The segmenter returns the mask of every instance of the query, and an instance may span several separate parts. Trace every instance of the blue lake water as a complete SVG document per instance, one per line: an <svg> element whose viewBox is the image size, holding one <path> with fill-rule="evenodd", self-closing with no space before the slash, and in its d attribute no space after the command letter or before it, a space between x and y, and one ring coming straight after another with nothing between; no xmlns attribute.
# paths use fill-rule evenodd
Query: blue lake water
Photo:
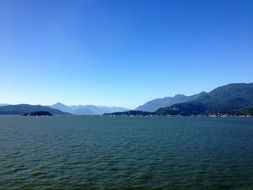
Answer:
<svg viewBox="0 0 253 190"><path fill-rule="evenodd" d="M40 117L5 116L0 116L0 189L135 189L194 189L205 190L228 189L253 190L253 118L221 118L199 117L117 117L102 116Z"/></svg>

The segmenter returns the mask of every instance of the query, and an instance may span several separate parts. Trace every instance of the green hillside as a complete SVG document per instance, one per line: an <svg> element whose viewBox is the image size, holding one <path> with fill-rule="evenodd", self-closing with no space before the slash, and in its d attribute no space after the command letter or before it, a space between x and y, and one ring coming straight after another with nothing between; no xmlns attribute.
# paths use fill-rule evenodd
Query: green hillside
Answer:
<svg viewBox="0 0 253 190"><path fill-rule="evenodd" d="M209 93L203 95L196 100L191 102L178 104L175 104L169 107L159 109L154 113L162 115L194 115L214 113L224 113L237 114L243 110L248 108L253 105L253 83L235 83L219 87L213 90ZM250 110L249 108L249 113L251 113Z"/></svg>

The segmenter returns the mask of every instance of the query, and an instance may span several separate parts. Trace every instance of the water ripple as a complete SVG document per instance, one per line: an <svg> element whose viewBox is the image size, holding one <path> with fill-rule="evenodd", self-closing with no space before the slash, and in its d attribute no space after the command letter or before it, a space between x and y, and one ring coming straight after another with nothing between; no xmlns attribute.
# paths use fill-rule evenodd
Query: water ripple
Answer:
<svg viewBox="0 0 253 190"><path fill-rule="evenodd" d="M198 190L233 189L253 189L253 118L205 118L163 117L159 118L121 117L112 118L108 117L62 117L40 118L7 116L0 118L0 189L106 189L194 189Z"/></svg>

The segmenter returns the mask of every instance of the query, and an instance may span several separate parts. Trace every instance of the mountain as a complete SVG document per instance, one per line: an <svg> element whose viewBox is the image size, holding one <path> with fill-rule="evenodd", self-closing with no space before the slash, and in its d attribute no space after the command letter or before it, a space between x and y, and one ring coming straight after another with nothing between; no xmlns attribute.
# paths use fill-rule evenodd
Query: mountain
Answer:
<svg viewBox="0 0 253 190"><path fill-rule="evenodd" d="M113 107L101 106L88 105L84 106L84 107L89 109L96 114L100 114L99 115L106 113L119 112L125 111L127 111L130 110L125 108L119 107Z"/></svg>
<svg viewBox="0 0 253 190"><path fill-rule="evenodd" d="M52 108L57 109L63 112L73 113L74 109L72 107L68 106L65 105L59 102L55 104L50 106Z"/></svg>
<svg viewBox="0 0 253 190"><path fill-rule="evenodd" d="M64 112L68 112L77 115L101 115L105 113L120 112L127 111L130 110L125 108L119 107L113 107L103 106L85 105L86 106L80 105L75 106L77 105L68 106L61 103L57 103L55 104L49 107L51 107L60 110Z"/></svg>
<svg viewBox="0 0 253 190"><path fill-rule="evenodd" d="M46 106L36 105L20 104L18 105L12 105L4 106L0 107L0 115L24 115L25 113L38 112L42 112L40 111L47 112L48 112L53 115L64 115L69 114Z"/></svg>
<svg viewBox="0 0 253 190"><path fill-rule="evenodd" d="M0 107L10 105L8 104L2 103L4 104L0 104Z"/></svg>
<svg viewBox="0 0 253 190"><path fill-rule="evenodd" d="M100 115L98 114L97 114L91 110L87 107L83 107L75 109L72 113L76 115Z"/></svg>
<svg viewBox="0 0 253 190"><path fill-rule="evenodd" d="M190 96L181 95L181 94L176 95L173 97L167 97L155 99L148 102L143 105L140 106L135 109L141 111L153 112L160 108L168 107L174 104L189 102L197 99L201 96L207 93L205 92L201 92L201 93Z"/></svg>
<svg viewBox="0 0 253 190"><path fill-rule="evenodd" d="M129 111L120 112L108 113L103 114L106 115L113 115L117 116L115 115L119 116L122 115L126 116L139 115L144 116L153 115L153 112L148 112L135 110L131 110Z"/></svg>
<svg viewBox="0 0 253 190"><path fill-rule="evenodd" d="M175 104L165 108L161 108L154 113L162 115L197 115L201 114L220 113L239 114L243 110L248 110L249 113L251 113L253 102L253 83L232 83L234 84L225 85L217 88L208 93L201 96L197 99L193 101L185 103Z"/></svg>

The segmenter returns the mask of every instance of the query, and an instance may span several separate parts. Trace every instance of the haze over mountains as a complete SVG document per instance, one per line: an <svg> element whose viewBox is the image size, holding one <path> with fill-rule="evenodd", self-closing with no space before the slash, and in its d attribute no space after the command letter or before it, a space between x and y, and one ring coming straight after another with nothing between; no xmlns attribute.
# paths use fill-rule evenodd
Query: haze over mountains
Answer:
<svg viewBox="0 0 253 190"><path fill-rule="evenodd" d="M165 108L161 108L156 111L157 114L162 115L194 115L218 113L235 114L233 115L242 114L247 114L252 115L253 101L253 83L236 83L232 84L226 85L217 88L208 93L201 96L197 99L193 101L185 103L175 104L171 106Z"/></svg>
<svg viewBox="0 0 253 190"><path fill-rule="evenodd" d="M129 110L129 109L118 107L97 106L91 105L81 106L83 105L75 106L68 106L61 103L57 103L51 106L34 105L24 104L12 105L4 104L0 104L0 115L23 115L28 113L37 112L48 112L53 115L64 115L68 114L79 115L101 115L105 113L120 112Z"/></svg>
<svg viewBox="0 0 253 190"><path fill-rule="evenodd" d="M8 104L3 103L5 104L0 104L0 108L2 106L7 106Z"/></svg>
<svg viewBox="0 0 253 190"><path fill-rule="evenodd" d="M142 105L137 107L136 110L149 112L153 112L160 108L168 107L174 104L181 103L189 102L195 100L201 96L207 93L205 92L201 92L201 93L190 96L186 96L181 94L178 94L173 97L168 97L160 98L149 101L146 103Z"/></svg>
<svg viewBox="0 0 253 190"><path fill-rule="evenodd" d="M128 111L130 109L119 107L113 107L103 106L85 105L86 106L81 105L75 106L77 105L69 106L68 106L58 102L50 107L60 110L64 112L66 112L77 115L101 115L105 113L109 113L118 112Z"/></svg>
<svg viewBox="0 0 253 190"><path fill-rule="evenodd" d="M117 113L112 114L119 115L186 115L184 116L193 115L205 115L214 114L218 115L222 114L229 115L253 115L253 83L233 83L235 84L230 84L219 87L215 89L208 93L200 93L197 99L187 102L174 104L167 107L160 108L153 112L132 111Z"/></svg>
<svg viewBox="0 0 253 190"><path fill-rule="evenodd" d="M235 83L222 86L215 89L208 93L204 92L190 96L187 96L179 94L172 97L168 97L151 100L143 105L139 106L134 110L130 110L126 108L88 105L68 106L61 103L57 103L51 106L32 105L24 104L14 105L0 104L0 114L7 114L21 115L32 112L41 111L48 112L53 115L62 115L66 114L81 115L100 115L104 114L127 115L153 115L151 114L160 115L204 115L221 113L235 115L246 114L253 115L253 83Z"/></svg>
<svg viewBox="0 0 253 190"><path fill-rule="evenodd" d="M48 112L53 115L64 115L68 114L68 113L60 111L61 110L54 109L50 107L46 106L36 105L23 104L19 104L17 105L13 105L1 106L0 109L0 115L23 115L27 113L35 112L39 111Z"/></svg>

